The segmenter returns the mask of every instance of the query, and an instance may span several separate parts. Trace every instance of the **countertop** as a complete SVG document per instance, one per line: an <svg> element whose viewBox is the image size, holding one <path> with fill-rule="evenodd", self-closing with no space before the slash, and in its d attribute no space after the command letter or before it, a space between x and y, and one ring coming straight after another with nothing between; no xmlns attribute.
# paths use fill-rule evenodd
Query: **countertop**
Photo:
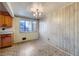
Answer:
<svg viewBox="0 0 79 59"><path fill-rule="evenodd" d="M11 31L1 31L0 34L13 34L13 32Z"/></svg>
<svg viewBox="0 0 79 59"><path fill-rule="evenodd" d="M13 34L12 28L7 28L6 30L6 27L4 31L3 28L0 28L0 34Z"/></svg>
<svg viewBox="0 0 79 59"><path fill-rule="evenodd" d="M3 34L14 34L10 32L7 33L0 33L0 35Z"/></svg>

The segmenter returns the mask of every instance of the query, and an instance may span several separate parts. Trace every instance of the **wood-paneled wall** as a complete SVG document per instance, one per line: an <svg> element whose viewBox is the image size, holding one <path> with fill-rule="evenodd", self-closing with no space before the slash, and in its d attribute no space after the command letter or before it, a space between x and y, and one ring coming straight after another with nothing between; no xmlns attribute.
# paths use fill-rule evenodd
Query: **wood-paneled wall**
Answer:
<svg viewBox="0 0 79 59"><path fill-rule="evenodd" d="M53 45L54 44L58 47L67 52L70 54L75 55L79 55L79 3L75 2L76 3L73 3L69 5L62 7L64 8L57 9L57 10L53 12L54 11L49 12L51 11L47 11L48 13L46 18L42 20L41 19L39 24L40 26L39 25L40 38L48 42Z"/></svg>

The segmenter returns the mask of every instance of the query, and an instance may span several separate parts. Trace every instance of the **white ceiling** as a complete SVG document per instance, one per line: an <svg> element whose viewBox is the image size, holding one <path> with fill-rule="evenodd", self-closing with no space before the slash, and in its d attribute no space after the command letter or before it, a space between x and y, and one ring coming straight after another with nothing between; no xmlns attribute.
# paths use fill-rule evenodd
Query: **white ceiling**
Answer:
<svg viewBox="0 0 79 59"><path fill-rule="evenodd" d="M7 12L7 11L3 4L0 2L0 11L4 11Z"/></svg>
<svg viewBox="0 0 79 59"><path fill-rule="evenodd" d="M30 9L31 9L33 4L35 3L33 2L10 2L14 15L18 15L22 16L33 17ZM34 2L38 4L38 5L41 4L42 5L43 11L49 10L53 10L52 11L56 9L56 8L60 8L68 4L71 4L68 2ZM39 6L38 7L39 9Z"/></svg>

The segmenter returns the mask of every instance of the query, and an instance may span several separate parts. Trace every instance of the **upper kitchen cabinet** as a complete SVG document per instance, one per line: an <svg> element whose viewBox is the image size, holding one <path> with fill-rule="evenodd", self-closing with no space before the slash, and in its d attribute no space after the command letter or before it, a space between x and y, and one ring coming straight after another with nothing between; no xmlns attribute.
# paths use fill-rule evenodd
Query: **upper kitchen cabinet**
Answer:
<svg viewBox="0 0 79 59"><path fill-rule="evenodd" d="M0 27L4 27L8 28L12 27L12 17L6 12L1 12L0 15Z"/></svg>
<svg viewBox="0 0 79 59"><path fill-rule="evenodd" d="M0 14L0 27L2 27L4 23L4 15Z"/></svg>
<svg viewBox="0 0 79 59"><path fill-rule="evenodd" d="M3 17L5 18L5 22L4 22L7 28L8 27L12 27L12 17L8 16Z"/></svg>

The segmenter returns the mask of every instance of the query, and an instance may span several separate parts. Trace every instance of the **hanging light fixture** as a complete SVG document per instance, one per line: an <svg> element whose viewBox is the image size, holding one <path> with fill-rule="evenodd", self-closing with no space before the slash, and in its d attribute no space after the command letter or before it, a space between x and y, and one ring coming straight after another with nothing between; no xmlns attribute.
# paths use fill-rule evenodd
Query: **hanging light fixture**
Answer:
<svg viewBox="0 0 79 59"><path fill-rule="evenodd" d="M34 3L32 6L31 10L34 17L38 18L42 16L43 10L42 6L41 5L41 4Z"/></svg>

